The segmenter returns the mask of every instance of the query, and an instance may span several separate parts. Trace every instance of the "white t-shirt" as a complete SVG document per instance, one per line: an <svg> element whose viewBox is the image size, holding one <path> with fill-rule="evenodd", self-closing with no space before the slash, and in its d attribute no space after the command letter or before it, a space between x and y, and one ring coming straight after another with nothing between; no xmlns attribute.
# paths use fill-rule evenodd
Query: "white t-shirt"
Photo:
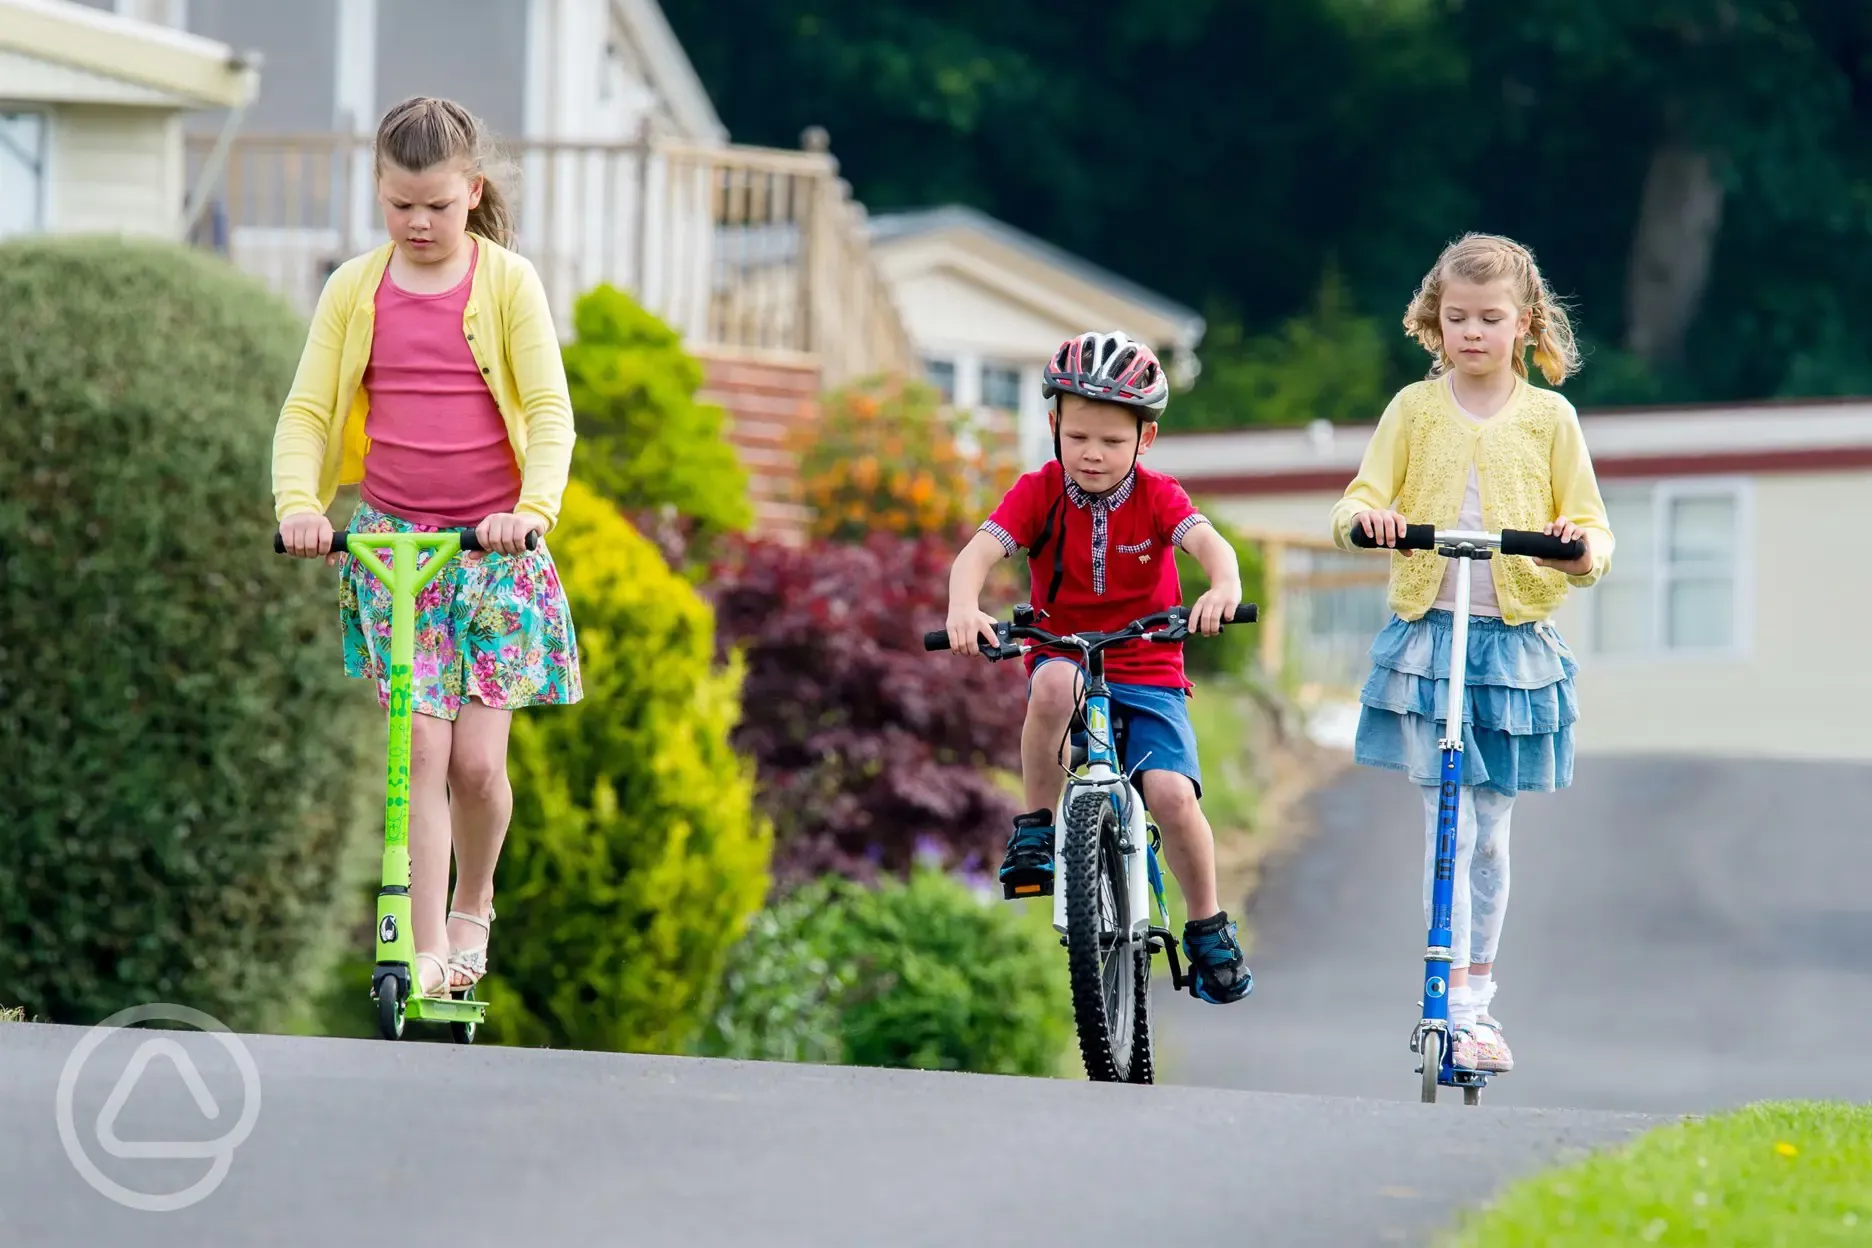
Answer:
<svg viewBox="0 0 1872 1248"><path fill-rule="evenodd" d="M1501 611L1491 571L1492 561L1474 561L1472 565L1470 584L1471 589L1470 614L1500 617ZM1469 474L1465 496L1456 527L1468 531L1481 531L1483 527L1478 475L1472 465ZM1434 608L1449 611L1454 611L1456 587L1456 559L1446 559L1446 569ZM1469 412L1455 397L1452 375L1448 383L1451 388L1451 399L1465 416L1480 423L1482 419ZM1431 557L1444 558L1432 552L1421 552Z"/></svg>

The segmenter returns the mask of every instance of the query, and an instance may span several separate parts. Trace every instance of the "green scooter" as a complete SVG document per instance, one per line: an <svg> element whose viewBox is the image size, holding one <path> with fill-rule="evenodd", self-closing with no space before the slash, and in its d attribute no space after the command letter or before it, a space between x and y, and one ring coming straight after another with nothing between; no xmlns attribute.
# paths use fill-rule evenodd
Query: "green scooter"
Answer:
<svg viewBox="0 0 1872 1248"><path fill-rule="evenodd" d="M472 1044L478 1024L486 1018L487 1002L476 1000L472 986L448 997L428 997L415 993L414 947L411 935L410 860L408 845L410 776L413 725L411 708L416 598L458 553L483 549L472 528L423 533L366 534L335 530L331 551L350 554L390 588L393 599L389 699L387 783L381 884L378 899L371 991L377 1006L379 1033L389 1041L403 1038L406 1020L447 1023L456 1043ZM274 536L275 553L286 554L282 533ZM386 567L377 553L386 549L392 553L392 567ZM527 549L537 549L538 533L528 533ZM426 565L418 567L420 552L434 552Z"/></svg>

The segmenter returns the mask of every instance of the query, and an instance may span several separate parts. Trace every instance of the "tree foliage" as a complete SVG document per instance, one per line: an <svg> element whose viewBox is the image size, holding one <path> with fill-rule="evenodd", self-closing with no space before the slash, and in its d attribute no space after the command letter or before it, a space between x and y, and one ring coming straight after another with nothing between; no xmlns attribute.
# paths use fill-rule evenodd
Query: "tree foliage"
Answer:
<svg viewBox="0 0 1872 1248"><path fill-rule="evenodd" d="M1319 396L1323 406L1396 387L1424 371L1398 324L1412 289L1445 243L1470 228L1508 233L1530 244L1580 320L1587 370L1567 385L1578 402L1731 400L1872 390L1872 363L1855 315L1872 270L1872 6L1817 0L1527 0L1296 0L1281 4L1115 0L1094 15L1062 0L963 0L940 11L899 0L665 0L664 6L737 139L791 146L807 124L827 125L844 173L872 212L955 201L971 204L1215 316L1198 393L1219 392L1203 411L1236 422L1294 419L1291 386L1263 407L1237 401L1239 356L1260 377L1311 367L1317 303L1334 264L1344 280L1347 390ZM1389 353L1370 353L1360 321L1380 331Z"/></svg>

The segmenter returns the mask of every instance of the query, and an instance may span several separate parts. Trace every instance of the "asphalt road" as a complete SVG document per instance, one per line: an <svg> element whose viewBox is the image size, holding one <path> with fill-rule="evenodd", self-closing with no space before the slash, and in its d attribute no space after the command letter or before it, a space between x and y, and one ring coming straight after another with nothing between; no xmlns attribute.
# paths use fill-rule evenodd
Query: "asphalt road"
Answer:
<svg viewBox="0 0 1872 1248"><path fill-rule="evenodd" d="M1770 1097L1872 1099L1872 768L1841 764L1580 759L1572 789L1520 798L1511 828L1511 895L1499 961L1496 1006L1518 1064L1484 1093L1485 1105L1570 1107L1669 1113L1710 1111ZM1357 768L1313 799L1312 834L1265 876L1251 913L1256 990L1248 1000L1222 1009L1165 994L1160 1068L1173 1081L1247 1089L1411 1099L1418 1085L1406 1040L1417 1012L1422 971L1421 804L1411 785L1398 775Z"/></svg>
<svg viewBox="0 0 1872 1248"><path fill-rule="evenodd" d="M261 1107L214 1187L177 1212L140 1212L99 1193L109 1180L142 1193L173 1194L216 1172L212 1149L171 1160L135 1155L138 1142L222 1138L246 1105L236 1065L208 1034L113 1032L72 1083L74 1161L59 1132L60 1071L87 1032L22 1024L0 1027L0 1245L309 1245L441 1238L462 1245L530 1243L731 1246L1266 1243L1291 1248L1422 1243L1511 1178L1666 1120L1770 1097L1872 1098L1872 767L1588 760L1571 791L1525 797L1515 813L1512 896L1496 1001L1520 1067L1491 1086L1480 1108L1418 1105L1408 1037L1420 978L1419 803L1398 777L1356 769L1314 799L1314 833L1267 874L1252 912L1257 993L1226 1009L1164 994L1160 1063L1170 1084L1132 1089L1069 1082L274 1037L247 1038ZM150 1038L175 1039L201 1077L201 1101L166 1053L152 1059L113 1115L113 1092Z"/></svg>
<svg viewBox="0 0 1872 1248"><path fill-rule="evenodd" d="M1648 1123L1637 1116L1416 1105L1193 1088L1138 1088L1036 1080L357 1041L248 1037L260 1107L214 1185L187 1207L160 1213L129 1208L100 1194L105 1180L144 1194L173 1195L216 1173L207 1149L180 1161L121 1155L151 1141L216 1141L238 1126L247 1102L237 1065L211 1035L189 1031L112 1031L86 1060L72 1085L72 1139L97 1170L89 1182L60 1139L60 1075L85 1031L5 1024L0 1033L0 1244L27 1246L135 1244L148 1248L437 1242L460 1245L805 1246L1264 1244L1296 1248L1422 1243L1461 1206L1513 1175L1633 1133ZM129 1082L137 1051L154 1040L179 1044L185 1064L159 1053ZM178 1071L198 1070L202 1100Z"/></svg>

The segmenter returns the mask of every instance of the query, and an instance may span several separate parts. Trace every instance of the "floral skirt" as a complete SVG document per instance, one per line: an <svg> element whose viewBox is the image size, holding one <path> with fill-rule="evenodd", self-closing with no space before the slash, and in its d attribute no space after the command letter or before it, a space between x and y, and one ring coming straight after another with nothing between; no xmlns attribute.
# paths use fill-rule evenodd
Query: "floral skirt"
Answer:
<svg viewBox="0 0 1872 1248"><path fill-rule="evenodd" d="M1462 784L1491 788L1509 796L1522 791L1550 791L1570 785L1574 763L1574 728L1579 712L1575 682L1577 666L1570 650L1550 621L1511 625L1497 617L1471 615L1464 687ZM1453 615L1435 608L1413 623L1393 616L1371 645L1372 671L1361 692L1361 716L1353 751L1357 763L1403 771L1418 785L1435 785L1441 781L1440 723L1448 700Z"/></svg>
<svg viewBox="0 0 1872 1248"><path fill-rule="evenodd" d="M497 710L577 702L583 697L576 639L568 603L544 539L537 550L517 555L475 551L461 553L417 595L411 710L453 722L472 697ZM347 676L377 680L380 705L388 708L393 596L373 572L349 556L341 556L339 601L344 662ZM348 526L355 533L434 532L434 527L412 524L362 503ZM395 566L392 551L378 552L386 568ZM421 566L435 556L423 554Z"/></svg>

